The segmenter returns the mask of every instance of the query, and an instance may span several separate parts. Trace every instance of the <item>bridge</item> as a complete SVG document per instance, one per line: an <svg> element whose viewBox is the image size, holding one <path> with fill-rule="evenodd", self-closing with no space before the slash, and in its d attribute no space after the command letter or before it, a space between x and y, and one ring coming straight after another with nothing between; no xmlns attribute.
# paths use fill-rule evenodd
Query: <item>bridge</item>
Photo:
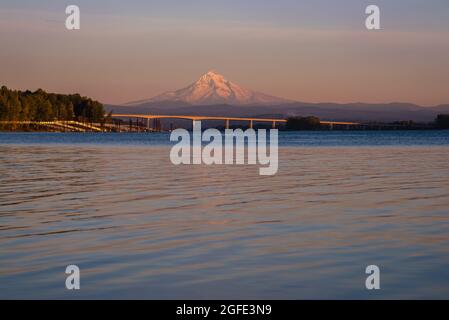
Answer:
<svg viewBox="0 0 449 320"><path fill-rule="evenodd" d="M85 132L89 131L96 132L103 132L104 128L92 124L69 120L65 121L66 120L56 120L54 121L0 121L0 125L19 126L31 126L39 128L40 127L44 127L51 130L61 132Z"/></svg>
<svg viewBox="0 0 449 320"><path fill-rule="evenodd" d="M111 117L114 118L122 118L147 119L147 129L151 128L150 127L150 120L159 119L180 119L194 121L224 121L224 125L225 129L229 129L230 121L248 121L249 125L249 128L253 128L253 123L256 122L267 123L267 122L272 124L272 129L276 128L276 124L281 123L285 123L288 121L284 119L267 118L239 117L208 116L179 115L154 115L150 114L146 115L138 114L112 114ZM358 126L362 124L354 122L323 121L320 121L321 125L327 125L332 129L334 125L351 126Z"/></svg>
<svg viewBox="0 0 449 320"><path fill-rule="evenodd" d="M157 119L180 119L193 121L224 121L224 128L229 129L231 121L243 122L248 121L249 128L253 128L254 122L267 123L271 123L272 128L276 128L276 124L288 122L284 119L245 117L234 117L212 116L175 115L154 115L150 114L146 115L140 114L111 114L112 119L113 118L146 119L146 131L156 131L159 129L150 128L150 120ZM44 127L52 131L67 132L96 132L115 131L118 129L112 124L103 122L101 123L87 123L76 121L71 121L55 120L53 121L0 121L0 126L10 126L14 127L21 126L40 128ZM347 128L351 126L361 127L366 125L353 122L321 121L321 125L327 125L332 130L334 126L343 126ZM143 130L142 123L132 124L130 119L130 123L127 127L125 124L126 131L139 131ZM121 131L119 122L118 130Z"/></svg>

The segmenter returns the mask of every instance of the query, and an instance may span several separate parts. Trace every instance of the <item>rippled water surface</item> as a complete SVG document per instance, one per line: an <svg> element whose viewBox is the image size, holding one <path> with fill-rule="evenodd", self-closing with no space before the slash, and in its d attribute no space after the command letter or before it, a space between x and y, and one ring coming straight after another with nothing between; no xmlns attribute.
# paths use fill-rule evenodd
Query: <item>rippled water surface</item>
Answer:
<svg viewBox="0 0 449 320"><path fill-rule="evenodd" d="M327 133L292 134L285 136L279 154L279 173L274 176L259 176L257 166L175 166L170 163L167 135L0 134L0 298L365 298L449 298L449 133L434 132L425 138L414 133L391 133L334 133L346 136L341 144ZM365 266L376 263L381 269L381 291L374 292L365 290ZM72 263L81 268L81 291L65 290L65 267Z"/></svg>

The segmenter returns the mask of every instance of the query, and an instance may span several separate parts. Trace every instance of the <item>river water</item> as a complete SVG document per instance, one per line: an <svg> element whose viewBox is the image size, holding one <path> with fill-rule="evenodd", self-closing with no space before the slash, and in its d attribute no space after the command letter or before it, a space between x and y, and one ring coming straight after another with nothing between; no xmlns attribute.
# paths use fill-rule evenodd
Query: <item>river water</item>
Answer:
<svg viewBox="0 0 449 320"><path fill-rule="evenodd" d="M275 176L260 176L256 165L174 166L169 159L170 145L169 134L0 133L0 298L72 298L289 299L308 299L449 298L449 131L384 131L380 132L326 132L280 133L279 170ZM70 291L65 288L65 268L73 263L81 269L81 290ZM369 291L365 288L365 267L374 264L381 269L381 290Z"/></svg>

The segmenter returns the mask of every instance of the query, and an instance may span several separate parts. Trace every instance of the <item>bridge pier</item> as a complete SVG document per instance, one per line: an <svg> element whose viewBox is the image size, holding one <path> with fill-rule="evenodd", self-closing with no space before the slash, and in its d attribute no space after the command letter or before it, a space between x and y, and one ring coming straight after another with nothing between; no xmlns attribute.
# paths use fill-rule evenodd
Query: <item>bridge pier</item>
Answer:
<svg viewBox="0 0 449 320"><path fill-rule="evenodd" d="M229 119L226 119L225 122L225 129L229 129Z"/></svg>
<svg viewBox="0 0 449 320"><path fill-rule="evenodd" d="M276 121L273 121L272 124L272 129L276 129Z"/></svg>
<svg viewBox="0 0 449 320"><path fill-rule="evenodd" d="M250 120L249 123L249 128L252 129L253 129L253 120Z"/></svg>

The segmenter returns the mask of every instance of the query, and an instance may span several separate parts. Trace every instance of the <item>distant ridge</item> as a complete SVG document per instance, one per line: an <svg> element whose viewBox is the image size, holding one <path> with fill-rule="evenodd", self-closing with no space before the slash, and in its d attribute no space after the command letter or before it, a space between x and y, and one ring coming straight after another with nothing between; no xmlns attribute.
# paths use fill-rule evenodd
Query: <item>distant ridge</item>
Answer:
<svg viewBox="0 0 449 320"><path fill-rule="evenodd" d="M256 107L243 105L238 106L226 104L216 105L191 105L183 103L166 102L154 102L132 106L105 105L107 110L112 110L116 113L152 114L193 115L228 116L248 116L259 117L263 115L267 117L285 118L291 116L316 116L323 120L366 122L376 121L387 122L406 120L411 120L417 122L429 122L434 120L438 114L449 114L449 105L441 105L433 107L423 107L415 104L399 103L380 104L358 103L343 104L331 103L303 103L299 102L295 103L274 105L260 105Z"/></svg>

